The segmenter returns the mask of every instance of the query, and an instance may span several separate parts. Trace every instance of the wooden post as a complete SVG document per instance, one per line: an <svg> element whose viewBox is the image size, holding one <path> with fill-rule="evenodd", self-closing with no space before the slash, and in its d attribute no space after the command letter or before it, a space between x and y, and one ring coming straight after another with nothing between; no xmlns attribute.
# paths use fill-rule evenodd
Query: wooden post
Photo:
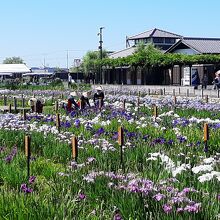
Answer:
<svg viewBox="0 0 220 220"><path fill-rule="evenodd" d="M219 98L220 97L219 92L220 90L218 88L217 91L217 97Z"/></svg>
<svg viewBox="0 0 220 220"><path fill-rule="evenodd" d="M122 109L125 110L125 102L126 102L124 98L122 105Z"/></svg>
<svg viewBox="0 0 220 220"><path fill-rule="evenodd" d="M206 95L205 98L205 102L208 103L208 95Z"/></svg>
<svg viewBox="0 0 220 220"><path fill-rule="evenodd" d="M137 106L139 109L140 103L140 98L138 96L137 101Z"/></svg>
<svg viewBox="0 0 220 220"><path fill-rule="evenodd" d="M142 96L141 95L140 91L138 91L138 97Z"/></svg>
<svg viewBox="0 0 220 220"><path fill-rule="evenodd" d="M17 111L17 100L15 96L14 98L14 109L16 113Z"/></svg>
<svg viewBox="0 0 220 220"><path fill-rule="evenodd" d="M124 133L123 135L124 132L122 127L120 126L118 129L118 143L120 147L120 160L122 168L124 171L123 158L123 152L124 138Z"/></svg>
<svg viewBox="0 0 220 220"><path fill-rule="evenodd" d="M54 93L52 93L52 104L54 100Z"/></svg>
<svg viewBox="0 0 220 220"><path fill-rule="evenodd" d="M30 172L30 157L31 153L30 148L30 142L31 144L30 140L30 136L28 135L26 135L25 138L25 154L27 158L27 176L29 180Z"/></svg>
<svg viewBox="0 0 220 220"><path fill-rule="evenodd" d="M156 105L154 105L153 108L154 112L153 112L155 119L158 117L158 110Z"/></svg>
<svg viewBox="0 0 220 220"><path fill-rule="evenodd" d="M57 100L55 103L55 112L57 113L59 109L59 105Z"/></svg>
<svg viewBox="0 0 220 220"><path fill-rule="evenodd" d="M23 120L26 120L26 111L27 110L23 109Z"/></svg>
<svg viewBox="0 0 220 220"><path fill-rule="evenodd" d="M163 95L163 91L164 90L160 89L160 95Z"/></svg>
<svg viewBox="0 0 220 220"><path fill-rule="evenodd" d="M201 90L201 98L203 98L203 87Z"/></svg>
<svg viewBox="0 0 220 220"><path fill-rule="evenodd" d="M179 96L181 93L181 88L179 86Z"/></svg>
<svg viewBox="0 0 220 220"><path fill-rule="evenodd" d="M173 89L173 96L175 96L175 89Z"/></svg>
<svg viewBox="0 0 220 220"><path fill-rule="evenodd" d="M7 96L4 95L3 97L4 99L4 106L7 106Z"/></svg>
<svg viewBox="0 0 220 220"><path fill-rule="evenodd" d="M78 155L78 142L76 137L74 135L71 140L72 152L72 157L77 163Z"/></svg>
<svg viewBox="0 0 220 220"><path fill-rule="evenodd" d="M208 123L205 123L204 126L204 141L208 141L209 139L209 134Z"/></svg>
<svg viewBox="0 0 220 220"><path fill-rule="evenodd" d="M13 112L12 111L12 106L10 102L9 107L9 113Z"/></svg>
<svg viewBox="0 0 220 220"><path fill-rule="evenodd" d="M22 108L26 107L25 106L25 101L23 93L22 95Z"/></svg>
<svg viewBox="0 0 220 220"><path fill-rule="evenodd" d="M148 90L148 95L150 95L150 87Z"/></svg>
<svg viewBox="0 0 220 220"><path fill-rule="evenodd" d="M204 151L207 152L208 152L208 147L209 133L208 123L205 123L204 126L204 146L205 144Z"/></svg>
<svg viewBox="0 0 220 220"><path fill-rule="evenodd" d="M58 112L56 115L56 126L59 132L60 132L60 114Z"/></svg>
<svg viewBox="0 0 220 220"><path fill-rule="evenodd" d="M178 104L177 103L177 99L175 95L173 98L174 105Z"/></svg>
<svg viewBox="0 0 220 220"><path fill-rule="evenodd" d="M166 92L165 87L163 90L163 93L165 96Z"/></svg>
<svg viewBox="0 0 220 220"><path fill-rule="evenodd" d="M187 97L189 97L189 89L187 89Z"/></svg>

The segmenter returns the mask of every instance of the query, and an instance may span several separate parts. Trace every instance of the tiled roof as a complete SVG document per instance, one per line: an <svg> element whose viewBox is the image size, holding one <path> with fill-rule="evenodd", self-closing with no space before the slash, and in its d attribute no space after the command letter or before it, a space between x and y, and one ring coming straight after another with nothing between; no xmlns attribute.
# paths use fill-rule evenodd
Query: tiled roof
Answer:
<svg viewBox="0 0 220 220"><path fill-rule="evenodd" d="M181 37L183 36L179 35L169 32L155 28L149 31L144 32L127 38L129 39L127 40L143 39L143 38L156 37L172 38L183 38Z"/></svg>
<svg viewBox="0 0 220 220"><path fill-rule="evenodd" d="M181 43L194 50L198 53L201 54L220 54L220 38L200 38L186 37L176 43L167 50L166 53L169 53L175 50Z"/></svg>
<svg viewBox="0 0 220 220"><path fill-rule="evenodd" d="M135 51L136 47L130 47L125 49L124 49L120 51L115 52L109 55L110 58L113 58L126 57L133 54Z"/></svg>

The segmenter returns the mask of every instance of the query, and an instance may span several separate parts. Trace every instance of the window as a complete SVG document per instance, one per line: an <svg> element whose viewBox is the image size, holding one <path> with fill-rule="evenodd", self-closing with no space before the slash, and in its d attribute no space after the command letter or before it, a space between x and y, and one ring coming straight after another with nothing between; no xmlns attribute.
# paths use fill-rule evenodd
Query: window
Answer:
<svg viewBox="0 0 220 220"><path fill-rule="evenodd" d="M165 38L165 43L168 44L174 44L175 42L175 38Z"/></svg>
<svg viewBox="0 0 220 220"><path fill-rule="evenodd" d="M164 43L164 38L156 37L154 39L153 37L153 42L156 43L162 43L160 44Z"/></svg>

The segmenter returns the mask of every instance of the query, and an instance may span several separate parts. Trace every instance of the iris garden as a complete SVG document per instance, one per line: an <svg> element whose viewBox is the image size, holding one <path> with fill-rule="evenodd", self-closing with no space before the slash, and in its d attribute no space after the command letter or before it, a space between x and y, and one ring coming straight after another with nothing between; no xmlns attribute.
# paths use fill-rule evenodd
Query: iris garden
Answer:
<svg viewBox="0 0 220 220"><path fill-rule="evenodd" d="M106 95L104 108L100 109L93 107L82 110L78 110L68 113L60 108L60 129L56 127L56 113L53 107L55 100L61 101L62 97L66 97L69 92L57 91L35 91L36 97L44 97L45 101L44 114L28 113L25 121L22 114L0 113L0 219L216 219L220 218L220 114L220 104L218 99L209 99L209 104L198 98L183 97L177 96L175 104L172 96L149 95L141 94L141 96L124 94L120 91ZM27 175L27 159L25 155L24 139L25 135L31 135L30 176ZM72 157L71 139L74 135L78 139L78 157L76 162ZM121 148L118 143L118 129L121 125L123 129L124 143ZM205 146L204 141L204 123L208 123L209 133L209 138ZM26 99L34 95L29 91L22 91ZM4 93L8 96L20 95L18 91L13 94ZM153 106L157 107L158 115L154 115Z"/></svg>

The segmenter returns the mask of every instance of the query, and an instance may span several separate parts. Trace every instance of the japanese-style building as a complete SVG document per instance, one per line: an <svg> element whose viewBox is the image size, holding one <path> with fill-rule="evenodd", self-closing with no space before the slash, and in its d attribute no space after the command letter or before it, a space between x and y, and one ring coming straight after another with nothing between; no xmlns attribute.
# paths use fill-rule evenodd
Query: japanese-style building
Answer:
<svg viewBox="0 0 220 220"><path fill-rule="evenodd" d="M205 71L208 75L208 84L211 84L215 73L220 67L212 64L199 64L201 65L185 66L175 66L171 69L167 69L155 68L150 70L146 69L144 70L140 68L134 69L129 66L122 67L118 67L114 69L107 69L103 72L102 83L130 84L137 85L191 85L191 78L192 72L197 70L201 80ZM150 43L161 49L162 53L177 53L193 55L194 54L220 54L220 38L205 38L185 37L180 35L155 28L155 29L148 31L126 38L126 42L127 48L113 53L108 57L113 58L126 57L135 53L136 48L138 44L142 43L146 44Z"/></svg>

